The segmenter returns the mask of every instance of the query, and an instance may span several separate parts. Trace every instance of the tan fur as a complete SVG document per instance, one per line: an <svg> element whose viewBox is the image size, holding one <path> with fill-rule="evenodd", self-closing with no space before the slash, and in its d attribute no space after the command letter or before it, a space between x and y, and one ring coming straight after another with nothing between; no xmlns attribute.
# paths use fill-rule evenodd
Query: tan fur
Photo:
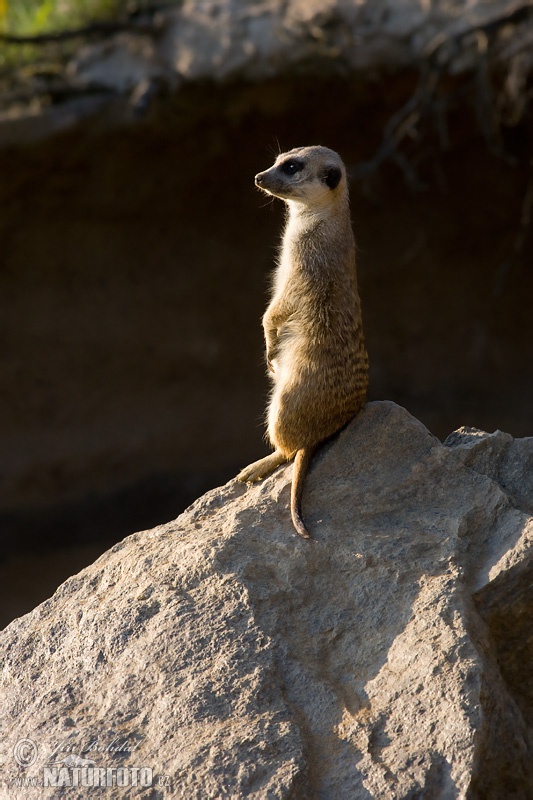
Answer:
<svg viewBox="0 0 533 800"><path fill-rule="evenodd" d="M289 210L278 267L275 273L272 299L263 318L267 360L273 379L273 389L268 411L268 436L276 452L241 471L237 479L247 482L261 480L281 464L296 456L291 499L291 512L296 531L305 538L310 538L301 518L300 504L304 478L309 461L317 446L347 423L364 406L368 382L368 359L364 340L355 266L355 243L350 220L349 201L345 167L337 153L324 147L316 146L295 149L279 155L272 168L256 176L256 184L267 193L284 200Z"/></svg>

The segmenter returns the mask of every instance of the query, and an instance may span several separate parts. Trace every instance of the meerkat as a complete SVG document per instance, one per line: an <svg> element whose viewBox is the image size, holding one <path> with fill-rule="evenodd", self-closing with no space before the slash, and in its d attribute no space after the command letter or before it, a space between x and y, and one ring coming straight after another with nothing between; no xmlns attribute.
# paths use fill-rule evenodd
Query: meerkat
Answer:
<svg viewBox="0 0 533 800"><path fill-rule="evenodd" d="M256 175L254 184L266 193L284 201L288 211L277 269L274 273L272 297L263 318L267 365L274 382L268 410L268 436L275 452L242 470L237 477L242 482L255 482L267 476L282 464L294 459L291 495L291 518L300 537L311 538L302 518L301 505L304 479L313 454L318 446L338 431L360 411L365 404L368 381L368 359L364 338L355 266L355 242L351 224L346 169L339 155L326 147L312 146L293 149L279 155L271 168Z"/></svg>

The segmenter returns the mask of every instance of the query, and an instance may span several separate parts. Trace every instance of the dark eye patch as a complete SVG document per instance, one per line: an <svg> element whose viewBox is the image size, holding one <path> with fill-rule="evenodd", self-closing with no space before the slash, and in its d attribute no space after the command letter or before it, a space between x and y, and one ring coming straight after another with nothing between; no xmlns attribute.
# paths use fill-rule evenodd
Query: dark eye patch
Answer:
<svg viewBox="0 0 533 800"><path fill-rule="evenodd" d="M341 170L337 167L331 167L326 170L324 177L324 181L329 188L333 190L337 187L341 179L342 175Z"/></svg>
<svg viewBox="0 0 533 800"><path fill-rule="evenodd" d="M288 175L293 175L298 172L302 171L304 167L304 162L299 159L288 159L281 164L280 168L282 172Z"/></svg>

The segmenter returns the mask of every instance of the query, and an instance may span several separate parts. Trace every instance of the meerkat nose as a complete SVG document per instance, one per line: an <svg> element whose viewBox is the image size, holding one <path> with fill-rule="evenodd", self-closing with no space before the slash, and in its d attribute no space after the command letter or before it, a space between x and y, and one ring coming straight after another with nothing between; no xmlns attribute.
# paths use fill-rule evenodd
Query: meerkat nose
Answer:
<svg viewBox="0 0 533 800"><path fill-rule="evenodd" d="M255 182L258 186L259 185L262 183L263 179L263 173L260 173L255 176Z"/></svg>

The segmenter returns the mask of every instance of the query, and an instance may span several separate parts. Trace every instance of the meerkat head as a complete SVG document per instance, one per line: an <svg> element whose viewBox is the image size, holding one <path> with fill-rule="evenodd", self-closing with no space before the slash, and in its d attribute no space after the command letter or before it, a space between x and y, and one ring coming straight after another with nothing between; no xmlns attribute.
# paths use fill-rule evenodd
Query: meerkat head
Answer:
<svg viewBox="0 0 533 800"><path fill-rule="evenodd" d="M255 184L262 190L273 196L280 198L292 206L292 202L312 208L324 207L332 204L334 200L347 196L346 170L340 156L334 151L322 146L313 146L309 147L296 148L279 155L271 168L256 175Z"/></svg>

